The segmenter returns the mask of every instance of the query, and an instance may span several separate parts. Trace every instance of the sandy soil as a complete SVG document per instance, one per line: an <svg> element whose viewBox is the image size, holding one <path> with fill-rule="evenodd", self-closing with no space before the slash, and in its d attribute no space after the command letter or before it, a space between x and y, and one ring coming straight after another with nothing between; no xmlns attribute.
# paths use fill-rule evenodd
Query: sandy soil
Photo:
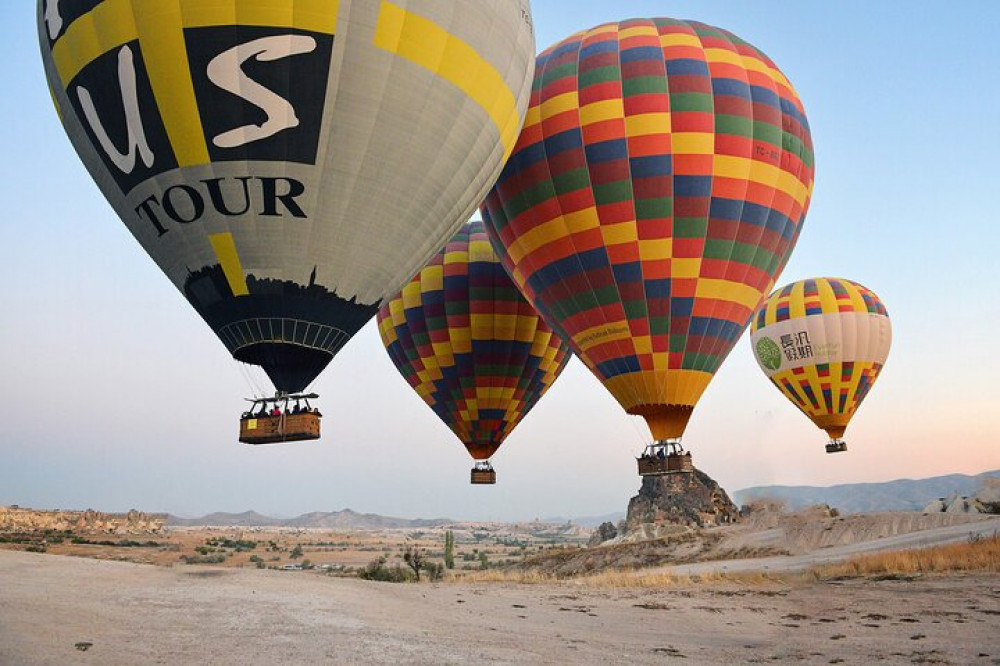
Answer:
<svg viewBox="0 0 1000 666"><path fill-rule="evenodd" d="M239 664L312 663L457 664L475 661L490 663L719 664L751 663L860 664L875 663L1000 664L1000 576L970 576L907 581L855 582L749 587L729 583L657 590L593 590L571 582L555 585L467 584L389 584L328 577L313 573L189 567L164 567L7 551L0 552L0 664ZM74 646L79 643L92 643L85 652Z"/></svg>

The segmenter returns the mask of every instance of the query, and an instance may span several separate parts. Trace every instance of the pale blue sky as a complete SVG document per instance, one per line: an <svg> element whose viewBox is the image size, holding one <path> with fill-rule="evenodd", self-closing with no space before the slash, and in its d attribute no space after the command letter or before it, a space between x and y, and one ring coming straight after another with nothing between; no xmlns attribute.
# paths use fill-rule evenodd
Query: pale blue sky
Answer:
<svg viewBox="0 0 1000 666"><path fill-rule="evenodd" d="M8 67L0 77L0 187L4 260L0 265L0 403L7 407L0 437L0 502L45 507L164 510L185 515L251 509L279 515L344 508L406 516L513 519L622 511L639 484L632 455L641 450L643 425L627 416L576 360L495 457L500 485L472 488L467 481L471 461L451 434L397 375L371 324L346 347L313 387L322 395L325 437L318 443L252 448L236 444L236 419L251 388L222 345L135 242L93 185L62 132L46 91L36 40L33 3L25 0L0 6L0 55ZM848 431L849 454L823 454L824 436L788 403L757 369L744 336L713 382L691 420L686 439L698 465L731 490L752 485L871 481L1000 468L1000 409L995 393L1000 302L997 295L997 215L1000 93L998 89L1000 4L965 1L940 14L930 2L686 2L534 0L534 20L539 50L578 30L609 20L664 15L703 21L733 31L770 55L794 83L807 108L817 156L816 190L806 226L780 283L822 274L854 279L877 291L890 310L895 339L886 369Z"/></svg>

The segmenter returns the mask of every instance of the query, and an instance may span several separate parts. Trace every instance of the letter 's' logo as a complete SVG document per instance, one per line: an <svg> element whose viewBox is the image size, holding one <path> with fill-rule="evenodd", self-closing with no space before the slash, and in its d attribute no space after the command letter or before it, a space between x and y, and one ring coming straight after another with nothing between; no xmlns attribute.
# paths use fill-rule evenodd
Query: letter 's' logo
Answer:
<svg viewBox="0 0 1000 666"><path fill-rule="evenodd" d="M150 41L142 33L79 65L66 85L69 99L95 151L124 194L149 179L175 169L217 162L291 162L315 165L322 125L334 35L286 27L240 26L237 31L231 26L191 26ZM81 21L82 16L62 15L57 0L48 0L43 16L55 49L64 38L74 44L77 37L71 20ZM88 0L79 10L92 12L96 0Z"/></svg>

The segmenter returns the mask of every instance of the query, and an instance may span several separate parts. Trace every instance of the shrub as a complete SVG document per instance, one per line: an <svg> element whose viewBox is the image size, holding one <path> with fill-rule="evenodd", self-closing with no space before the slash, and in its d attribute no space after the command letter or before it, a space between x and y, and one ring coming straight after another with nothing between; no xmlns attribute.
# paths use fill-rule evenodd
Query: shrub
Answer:
<svg viewBox="0 0 1000 666"><path fill-rule="evenodd" d="M190 565L193 564L216 564L224 562L226 558L226 555L222 553L206 555L182 555L181 560Z"/></svg>
<svg viewBox="0 0 1000 666"><path fill-rule="evenodd" d="M443 563L426 562L423 566L423 568L429 579L433 582L440 581L443 577L445 566Z"/></svg>
<svg viewBox="0 0 1000 666"><path fill-rule="evenodd" d="M358 572L358 576L365 580L402 583L407 582L411 579L412 575L398 564L391 567L386 567L386 557L379 557L370 562L365 568Z"/></svg>
<svg viewBox="0 0 1000 666"><path fill-rule="evenodd" d="M231 549L237 552L243 552L256 549L257 541L245 540L234 540L227 538L211 538L206 540L207 545L219 548Z"/></svg>

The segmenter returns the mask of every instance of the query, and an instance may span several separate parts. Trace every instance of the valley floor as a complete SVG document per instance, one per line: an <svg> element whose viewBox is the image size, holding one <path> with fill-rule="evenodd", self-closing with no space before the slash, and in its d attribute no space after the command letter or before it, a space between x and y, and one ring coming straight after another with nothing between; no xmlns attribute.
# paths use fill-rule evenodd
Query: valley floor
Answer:
<svg viewBox="0 0 1000 666"><path fill-rule="evenodd" d="M328 577L316 573L191 567L164 567L0 550L0 664L328 664L597 663L601 664L876 663L1000 664L1000 577L991 574L900 580L751 585L726 582L651 589L594 589L572 582L530 585L476 583L394 584Z"/></svg>

